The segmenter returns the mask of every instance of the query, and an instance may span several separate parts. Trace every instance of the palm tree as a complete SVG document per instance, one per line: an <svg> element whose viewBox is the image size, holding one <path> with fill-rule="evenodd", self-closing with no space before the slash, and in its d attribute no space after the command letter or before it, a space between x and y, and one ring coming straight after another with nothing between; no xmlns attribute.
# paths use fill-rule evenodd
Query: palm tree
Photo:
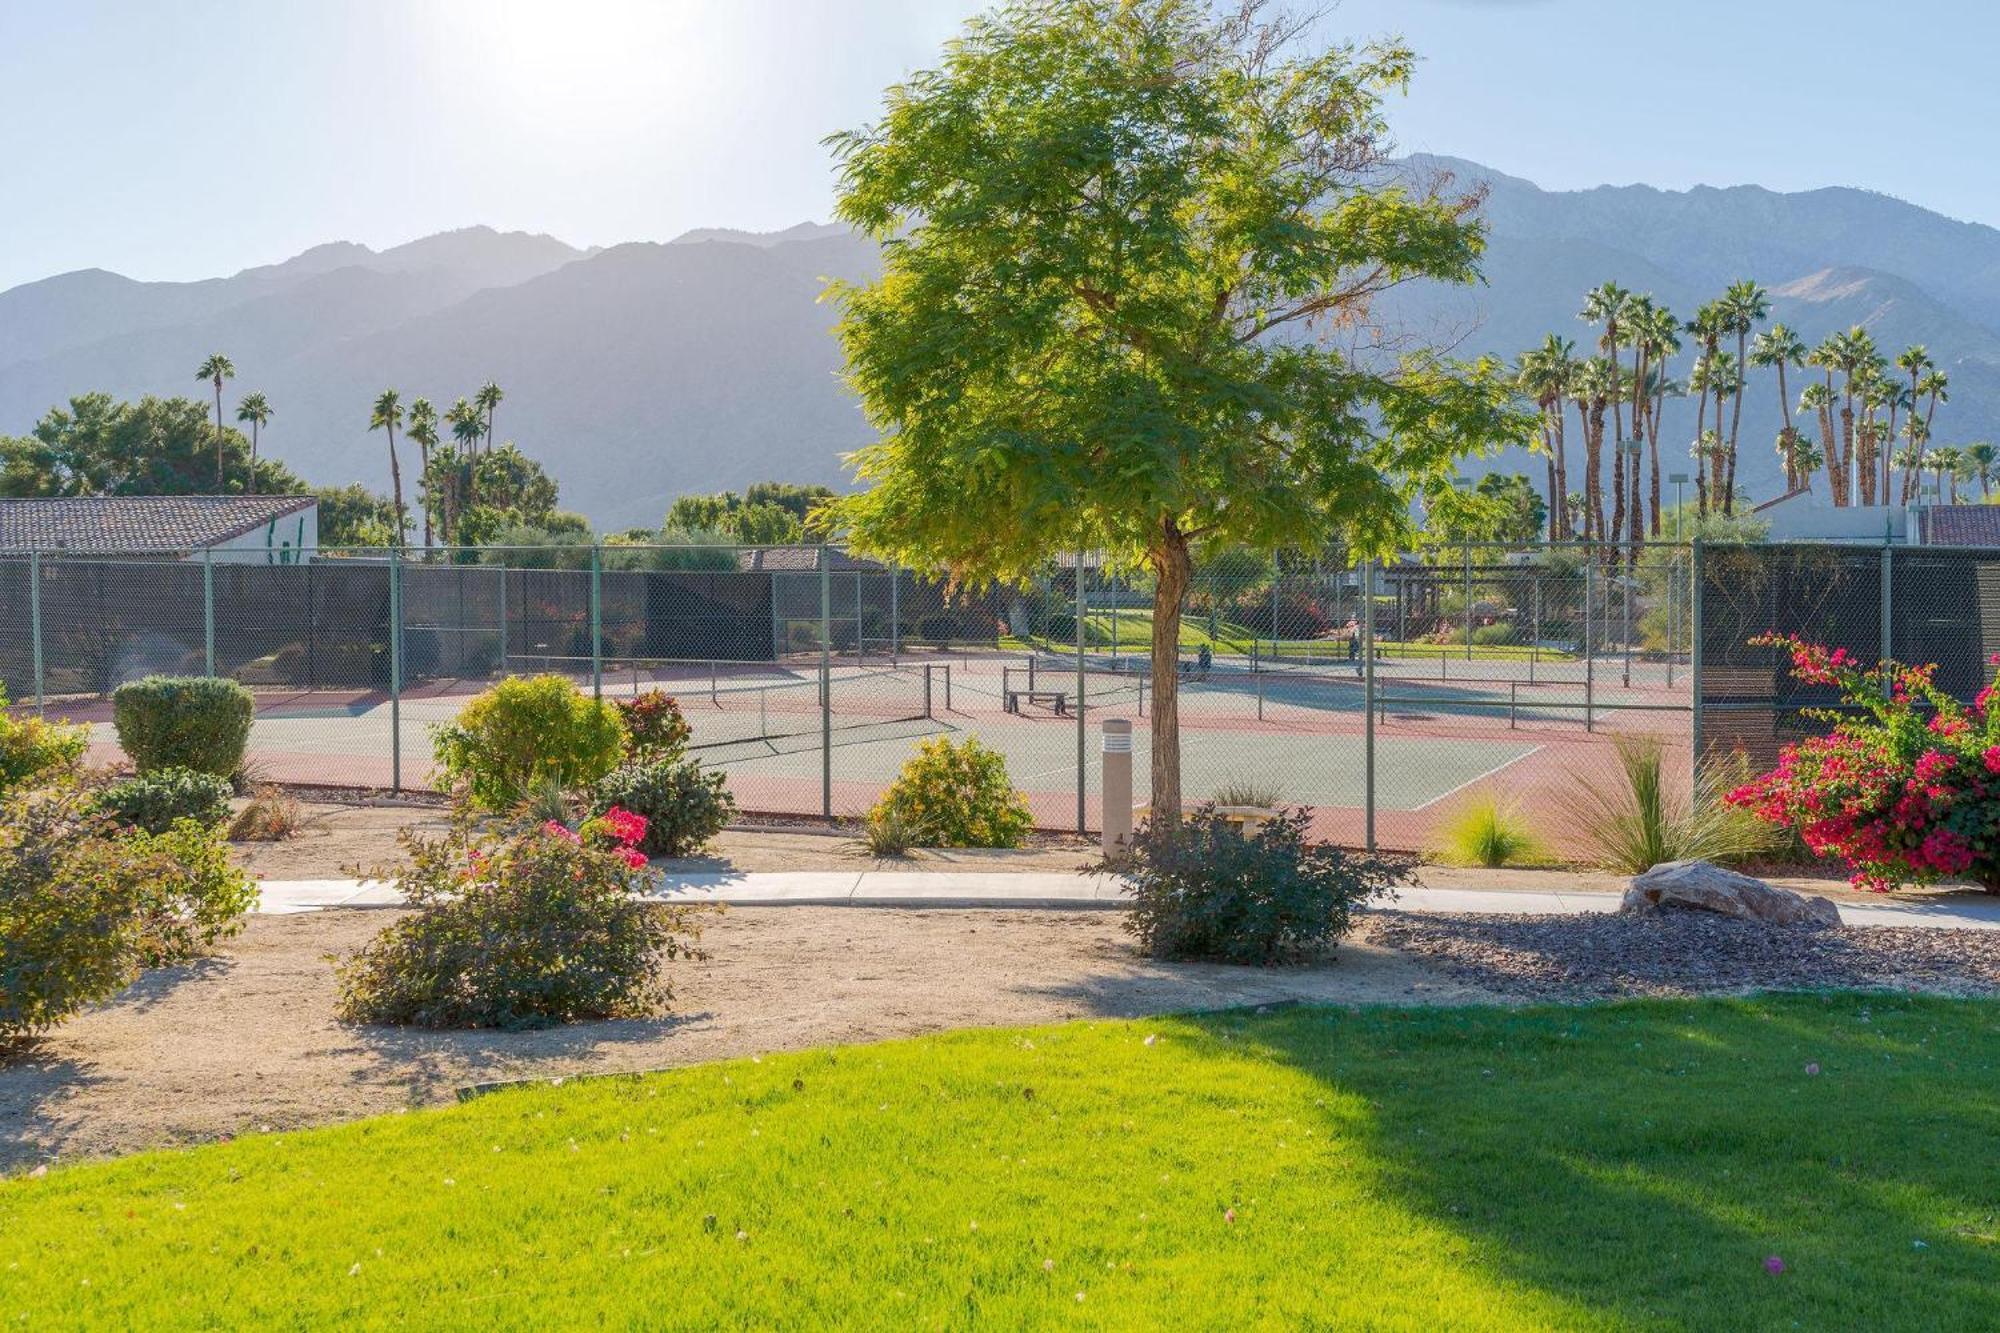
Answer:
<svg viewBox="0 0 2000 1333"><path fill-rule="evenodd" d="M1982 502L1991 501L1991 483L1995 474L1996 463L2000 463L2000 449L1990 442L1980 441L1966 446L1963 452L1969 475L1980 484Z"/></svg>
<svg viewBox="0 0 2000 1333"><path fill-rule="evenodd" d="M234 378L236 368L227 356L219 352L210 354L198 368L196 378L212 383L215 398L216 430L216 494L223 494L225 481L223 408L221 398L224 379Z"/></svg>
<svg viewBox="0 0 2000 1333"><path fill-rule="evenodd" d="M504 397L501 387L494 381L488 380L477 390L473 400L483 417L485 429L485 451L490 454L493 442L493 424L495 410Z"/></svg>
<svg viewBox="0 0 2000 1333"><path fill-rule="evenodd" d="M464 470L462 506L458 511L458 520L476 507L478 447L486 428L486 420L480 409L461 396L444 414L444 420L450 427ZM454 529L463 543L462 522L455 520Z"/></svg>
<svg viewBox="0 0 2000 1333"><path fill-rule="evenodd" d="M1606 358L1592 357L1580 363L1572 380L1571 395L1578 405L1584 431L1585 457L1584 497L1585 501L1584 539L1603 542L1607 535L1603 497L1601 461L1606 408L1617 395L1618 371Z"/></svg>
<svg viewBox="0 0 2000 1333"><path fill-rule="evenodd" d="M1750 352L1750 363L1760 368L1776 368L1782 425L1778 439L1778 451L1784 464L1787 492L1797 489L1806 479L1793 452L1799 434L1790 422L1790 397L1786 374L1788 367L1802 367L1807 353L1806 343L1787 325L1781 322L1758 334Z"/></svg>
<svg viewBox="0 0 2000 1333"><path fill-rule="evenodd" d="M1940 446L1929 451L1924 459L1924 465L1935 472L1940 503L1956 504L1959 470L1964 460L1960 450L1952 446ZM1947 475L1950 479L1949 499L1946 498Z"/></svg>
<svg viewBox="0 0 2000 1333"><path fill-rule="evenodd" d="M383 391L374 402L369 427L370 432L378 429L386 431L392 475L393 500L395 512L395 545L400 547L407 538L407 523L398 457L395 445L395 431L403 422L403 413L398 392L392 388Z"/></svg>
<svg viewBox="0 0 2000 1333"><path fill-rule="evenodd" d="M1605 388L1613 421L1614 523L1607 533L1603 523L1600 478L1598 538L1617 540L1623 526L1623 517L1627 496L1624 482L1626 461L1619 354L1622 343L1621 322L1632 308L1632 294L1613 281L1607 281L1586 294L1579 318L1585 321L1605 325L1599 345L1608 372L1605 377ZM1601 408L1600 421L1594 432L1593 454L1602 443Z"/></svg>
<svg viewBox="0 0 2000 1333"><path fill-rule="evenodd" d="M1769 295L1754 281L1745 279L1730 283L1721 301L1724 329L1737 337L1736 363L1740 377L1748 363L1747 340L1757 324L1769 316L1770 308ZM1733 513L1742 401L1740 380L1732 409L1724 480L1723 513Z"/></svg>
<svg viewBox="0 0 2000 1333"><path fill-rule="evenodd" d="M1520 359L1517 382L1522 392L1538 405L1549 470L1551 541L1563 540L1573 535L1567 508L1559 499L1567 494L1568 484L1565 440L1566 404L1577 368L1573 342L1551 332L1540 346L1529 350Z"/></svg>
<svg viewBox="0 0 2000 1333"><path fill-rule="evenodd" d="M1726 483L1727 437L1721 429L1726 401L1740 389L1740 374L1733 354L1725 350L1714 350L1699 357L1690 375L1690 387L1705 400L1714 400L1714 427L1705 429L1699 416L1697 423L1697 441L1702 442L1696 451L1698 512L1705 516L1712 508L1725 513L1721 492Z"/></svg>
<svg viewBox="0 0 2000 1333"><path fill-rule="evenodd" d="M1646 434L1650 455L1649 529L1656 534L1661 530L1661 473L1660 456L1661 420L1666 397L1683 395L1685 387L1672 380L1666 369L1668 361L1681 351L1680 324L1669 308L1649 302L1645 316L1635 327L1634 336L1646 345L1648 361L1659 369L1650 378L1650 385L1640 380L1637 391L1648 408L1650 418Z"/></svg>
<svg viewBox="0 0 2000 1333"><path fill-rule="evenodd" d="M1697 344L1696 361L1689 377L1689 387L1698 397L1697 419L1694 432L1697 443L1693 451L1695 456L1698 513L1705 516L1709 508L1707 455L1699 443L1705 438L1708 400L1713 386L1708 367L1717 355L1723 316L1717 302L1707 302L1700 306L1683 328ZM1720 404L1718 399L1717 423L1720 424Z"/></svg>
<svg viewBox="0 0 2000 1333"><path fill-rule="evenodd" d="M1895 358L1894 365L1908 377L1913 411L1922 377L1936 368L1924 344L1906 346ZM1913 474L1922 467L1920 450L1914 450L1911 457L1912 467L1903 471L1902 482L1902 502L1908 504L1911 498Z"/></svg>
<svg viewBox="0 0 2000 1333"><path fill-rule="evenodd" d="M431 452L437 441L437 412L428 398L419 397L409 405L406 437L418 443L420 450L419 489L424 501L423 544L428 551L433 543L433 510L440 508L437 497L432 494Z"/></svg>
<svg viewBox="0 0 2000 1333"><path fill-rule="evenodd" d="M256 469L258 460L260 429L267 424L273 414L265 394L260 391L251 391L240 400L236 415L237 421L249 423L251 432L248 493L254 496L257 492L257 476Z"/></svg>
<svg viewBox="0 0 2000 1333"><path fill-rule="evenodd" d="M1947 375L1942 371L1933 369L1925 372L1913 391L1913 400L1909 424L1913 441L1918 442L1919 457L1921 457L1922 441L1929 439L1937 405L1941 402L1949 400ZM1918 421L1915 404L1920 398L1925 404L1921 422L1921 438L1916 432Z"/></svg>

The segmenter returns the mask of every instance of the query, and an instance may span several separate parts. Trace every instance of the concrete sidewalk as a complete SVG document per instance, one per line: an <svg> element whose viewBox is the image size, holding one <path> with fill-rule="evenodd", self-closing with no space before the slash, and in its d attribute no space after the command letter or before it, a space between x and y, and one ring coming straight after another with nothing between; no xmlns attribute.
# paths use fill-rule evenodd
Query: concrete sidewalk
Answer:
<svg viewBox="0 0 2000 1333"><path fill-rule="evenodd" d="M1070 872L811 872L687 873L666 875L652 896L664 901L741 906L821 905L825 906L1054 909L1117 909L1129 901L1122 885L1115 879ZM1620 897L1615 893L1408 887L1389 905L1398 910L1433 913L1555 915L1615 911ZM2000 899L1956 897L1923 903L1838 904L1843 924L2000 929ZM398 906L402 896L392 884L347 879L264 882L257 911L267 914L289 914L341 908Z"/></svg>

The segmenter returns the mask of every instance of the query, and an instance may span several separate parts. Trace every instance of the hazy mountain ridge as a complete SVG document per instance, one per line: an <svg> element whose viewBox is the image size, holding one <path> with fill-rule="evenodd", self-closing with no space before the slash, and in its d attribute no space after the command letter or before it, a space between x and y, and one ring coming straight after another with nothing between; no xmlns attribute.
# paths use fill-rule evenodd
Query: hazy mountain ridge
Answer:
<svg viewBox="0 0 2000 1333"><path fill-rule="evenodd" d="M839 225L805 223L771 234L702 227L664 243L638 242L585 251L548 237L470 227L379 251L336 241L281 262L198 283L140 283L94 269L0 292L0 434L24 431L50 406L86 390L202 394L192 370L209 351L227 351L239 367L225 400L261 388L277 409L264 446L313 481L388 483L383 437L366 431L369 401L385 386L444 405L491 377L506 388L497 429L554 468L568 503L607 528L656 523L673 496L768 478L844 484L840 457L873 436L842 384L825 279L866 279L880 269L876 246ZM1489 184L1486 283L1469 289L1411 285L1382 300L1380 318L1472 353L1514 356L1552 330L1588 349L1597 332L1575 318L1585 290L1609 279L1654 295L1684 317L1735 277L1754 277L1772 291L1774 313L1810 341L1858 322L1870 326L1886 353L1922 341L1952 376L1952 400L1938 414L1940 442L2000 436L2000 232L1859 190L1832 189L1785 195L1751 186L1671 192L1636 185L1557 193L1458 159L1414 158L1414 165ZM1758 373L1745 400L1741 478L1758 499L1775 493L1779 472L1770 444L1779 426L1775 381ZM1692 436L1694 404L1668 406L1670 447ZM1469 466L1541 473L1540 462L1517 455Z"/></svg>

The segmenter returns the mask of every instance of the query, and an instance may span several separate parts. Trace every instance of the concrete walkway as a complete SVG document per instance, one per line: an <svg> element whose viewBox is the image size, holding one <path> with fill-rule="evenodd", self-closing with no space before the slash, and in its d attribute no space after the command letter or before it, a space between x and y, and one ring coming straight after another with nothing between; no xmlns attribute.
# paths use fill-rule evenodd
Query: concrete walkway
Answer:
<svg viewBox="0 0 2000 1333"><path fill-rule="evenodd" d="M889 907L1116 909L1128 901L1121 885L1115 879L1068 872L847 872L682 873L665 876L653 896L671 902L749 906L803 905ZM1412 887L1400 890L1393 908L1414 912L1555 915L1615 911L1620 897L1614 893ZM1957 896L1924 902L1839 903L1843 924L2000 929L2000 899ZM288 914L342 908L399 906L402 897L394 885L348 879L265 881L257 911L267 914Z"/></svg>

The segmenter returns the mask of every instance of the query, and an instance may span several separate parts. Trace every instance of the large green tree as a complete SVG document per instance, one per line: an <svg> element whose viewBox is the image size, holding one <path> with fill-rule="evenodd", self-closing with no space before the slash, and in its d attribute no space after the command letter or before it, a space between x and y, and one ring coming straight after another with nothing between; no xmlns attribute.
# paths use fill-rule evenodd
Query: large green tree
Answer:
<svg viewBox="0 0 2000 1333"><path fill-rule="evenodd" d="M1381 98L1406 86L1415 58L1400 42L1312 49L1310 31L1250 4L1224 11L1203 0L1016 0L970 23L939 65L890 90L879 123L832 139L841 166L839 216L885 243L879 281L835 287L850 381L884 438L855 457L866 491L837 503L836 514L860 549L971 582L1029 578L1062 549L1101 549L1154 575L1151 796L1157 818L1177 819L1182 803L1177 697L1179 624L1197 545L1317 546L1339 531L1358 553L1384 552L1408 537L1415 498L1449 491L1457 460L1471 452L1526 441L1533 430L1496 362L1463 369L1411 347L1392 363L1346 356L1340 335L1366 329L1372 299L1398 282L1475 280L1483 241L1472 198L1396 175L1389 163Z"/></svg>
<svg viewBox="0 0 2000 1333"><path fill-rule="evenodd" d="M225 494L297 494L305 489L300 479L280 462L252 458L248 439L233 427L216 432L206 405L184 397L147 397L128 403L99 392L80 395L44 414L27 437L0 437L0 495L17 498L38 497L187 495L214 493L214 454L219 444L225 460Z"/></svg>

